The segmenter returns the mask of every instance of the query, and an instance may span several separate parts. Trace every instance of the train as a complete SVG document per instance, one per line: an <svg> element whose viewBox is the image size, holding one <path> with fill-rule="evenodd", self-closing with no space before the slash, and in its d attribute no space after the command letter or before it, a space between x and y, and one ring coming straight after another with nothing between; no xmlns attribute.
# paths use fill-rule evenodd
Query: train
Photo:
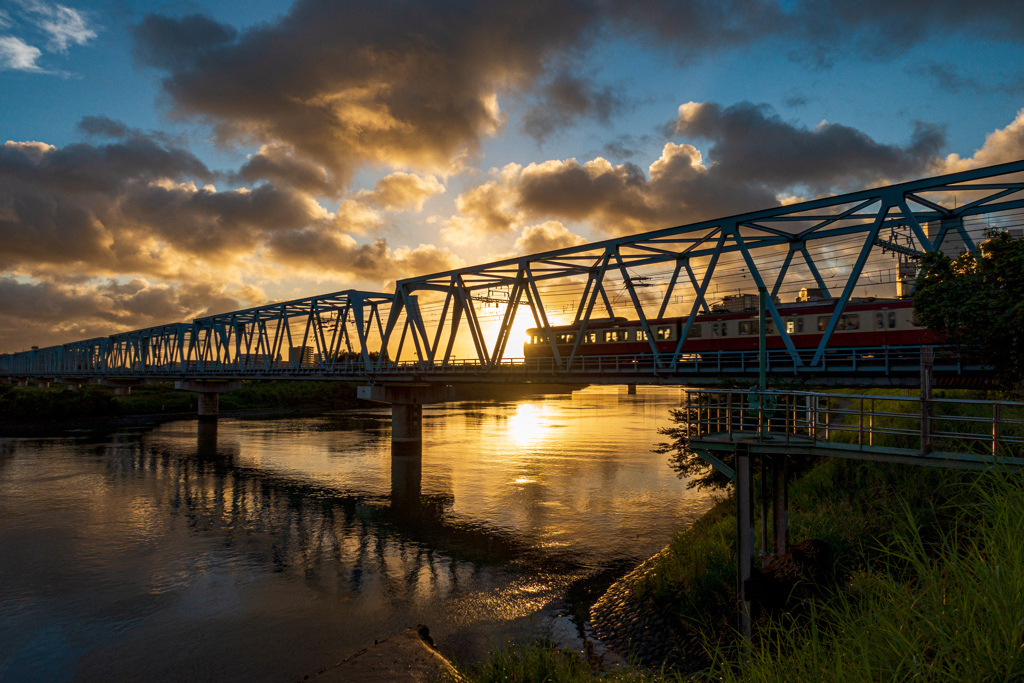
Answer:
<svg viewBox="0 0 1024 683"><path fill-rule="evenodd" d="M911 301L900 299L864 298L849 301L835 328L829 347L871 347L916 345L936 343L935 335L916 322ZM693 353L736 350L756 350L759 345L759 316L756 307L749 307L750 300L756 302L756 295L742 295L748 306L740 310L715 309L696 317L682 349L684 353ZM589 321L576 355L629 355L651 353L650 344L640 321L617 317ZM820 342L837 304L837 298L776 304L783 325L797 349L815 349ZM685 328L687 317L648 319L648 327L660 352L673 353ZM549 357L553 355L550 344L540 328L529 328L523 354L526 358ZM569 356L580 333L581 323L551 327L560 355ZM786 348L770 316L767 322L767 348L772 349Z"/></svg>

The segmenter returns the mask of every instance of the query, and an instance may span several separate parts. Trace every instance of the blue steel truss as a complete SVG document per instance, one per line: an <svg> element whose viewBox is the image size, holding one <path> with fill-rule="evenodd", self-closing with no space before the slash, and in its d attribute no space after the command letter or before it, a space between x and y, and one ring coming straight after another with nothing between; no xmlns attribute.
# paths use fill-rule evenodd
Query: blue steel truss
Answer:
<svg viewBox="0 0 1024 683"><path fill-rule="evenodd" d="M766 305L784 345L789 373L808 376L826 373L834 331L870 260L888 252L912 258L933 249L976 249L979 223L1005 228L1024 207L1024 160L607 240L397 281L394 295L350 290L272 304L56 346L0 356L0 375L11 377L47 377L111 375L152 376L380 378L429 376L437 381L469 374L482 381L520 372L529 365L509 353L517 316L524 303L532 326L541 329L552 353L542 374L591 381L580 345L587 327L598 319L622 314L640 321L650 343L650 354L614 364L622 376L663 380L681 377L679 370L692 364L707 372L729 354L684 355L683 344L697 315L711 310L712 287L727 269L741 269L751 288L764 286L777 295L794 269L805 268L802 284L815 286L836 304L818 347L810 353L798 352L771 298ZM647 321L671 314L687 318L673 353L657 349ZM562 354L551 331L560 316L581 326L569 355ZM646 272L665 268L671 274L656 294ZM454 354L461 334L473 355L457 362ZM552 303L572 289L570 308ZM869 361L878 353L850 352Z"/></svg>

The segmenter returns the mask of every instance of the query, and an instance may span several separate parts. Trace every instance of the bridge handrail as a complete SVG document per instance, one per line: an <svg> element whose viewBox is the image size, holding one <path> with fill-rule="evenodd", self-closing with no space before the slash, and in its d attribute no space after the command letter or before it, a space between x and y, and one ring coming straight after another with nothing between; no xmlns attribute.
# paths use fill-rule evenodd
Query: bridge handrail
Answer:
<svg viewBox="0 0 1024 683"><path fill-rule="evenodd" d="M794 390L687 389L683 408L688 409L692 436L716 439L754 441L761 443L782 439L787 443L797 440L818 443L846 442L854 445L860 450L876 448L875 436L909 437L923 456L932 452L936 443L953 446L965 453L977 453L980 447L989 457L1018 456L1024 443L1024 402L1001 400L922 399L917 397L830 393ZM920 405L917 413L876 408L876 404L890 401ZM942 406L966 406L981 414L935 411ZM903 420L910 420L910 426L901 426Z"/></svg>

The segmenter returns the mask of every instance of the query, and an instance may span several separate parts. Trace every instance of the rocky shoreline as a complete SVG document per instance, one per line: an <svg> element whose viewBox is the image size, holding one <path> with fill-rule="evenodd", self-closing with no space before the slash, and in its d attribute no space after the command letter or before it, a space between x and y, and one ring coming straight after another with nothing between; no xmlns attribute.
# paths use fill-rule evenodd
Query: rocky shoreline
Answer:
<svg viewBox="0 0 1024 683"><path fill-rule="evenodd" d="M612 585L591 608L591 624L595 633L607 647L631 663L654 668L666 667L673 670L690 671L701 668L706 664L706 658L698 635L684 627L678 616L665 606L649 600L637 599L634 590L637 584L663 555L669 551L668 547L642 563Z"/></svg>

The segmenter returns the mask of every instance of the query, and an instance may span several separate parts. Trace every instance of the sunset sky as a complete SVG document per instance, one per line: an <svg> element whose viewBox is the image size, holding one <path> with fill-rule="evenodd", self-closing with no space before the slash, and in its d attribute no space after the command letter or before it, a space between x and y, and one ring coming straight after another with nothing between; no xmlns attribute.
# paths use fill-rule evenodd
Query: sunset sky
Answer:
<svg viewBox="0 0 1024 683"><path fill-rule="evenodd" d="M397 278L776 205L782 202L1024 158L1024 2L953 2L710 0L423 2L301 0L297 2L75 2L68 6L36 0L0 0L0 243L0 353L93 337L250 305L348 288L388 291Z"/></svg>

